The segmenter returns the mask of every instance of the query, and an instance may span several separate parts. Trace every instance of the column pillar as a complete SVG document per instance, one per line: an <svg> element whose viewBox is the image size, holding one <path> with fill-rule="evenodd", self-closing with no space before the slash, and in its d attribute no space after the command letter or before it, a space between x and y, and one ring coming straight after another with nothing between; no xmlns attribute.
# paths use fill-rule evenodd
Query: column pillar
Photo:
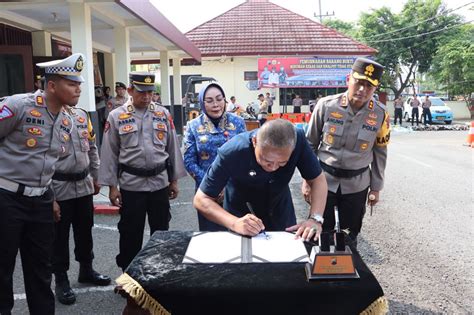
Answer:
<svg viewBox="0 0 474 315"><path fill-rule="evenodd" d="M181 105L182 103L182 96L181 75L181 59L179 58L173 58L173 91L174 105Z"/></svg>
<svg viewBox="0 0 474 315"><path fill-rule="evenodd" d="M115 45L115 67L116 71L115 76L115 80L125 83L128 87L129 82L130 62L130 58L129 29L125 27L114 27Z"/></svg>
<svg viewBox="0 0 474 315"><path fill-rule="evenodd" d="M160 51L160 65L161 87L161 100L163 105L170 105L171 102L170 97L169 75L169 60L168 51Z"/></svg>
<svg viewBox="0 0 474 315"><path fill-rule="evenodd" d="M43 31L35 31L31 33L32 35L32 40L33 56L52 56L51 35L49 32Z"/></svg>
<svg viewBox="0 0 474 315"><path fill-rule="evenodd" d="M84 68L82 71L82 75L86 81L81 86L82 91L78 106L90 112L96 110L95 105L94 80L93 52L92 43L91 20L91 13L90 6L85 3L69 2L71 37L72 49L73 53L82 53L85 57Z"/></svg>

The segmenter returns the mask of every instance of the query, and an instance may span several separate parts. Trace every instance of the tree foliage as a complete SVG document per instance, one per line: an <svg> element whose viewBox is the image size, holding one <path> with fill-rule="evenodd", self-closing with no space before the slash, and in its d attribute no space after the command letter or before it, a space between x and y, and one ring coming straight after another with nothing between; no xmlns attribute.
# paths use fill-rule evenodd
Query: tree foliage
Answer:
<svg viewBox="0 0 474 315"><path fill-rule="evenodd" d="M343 34L348 36L354 38L357 36L357 30L355 24L351 22L347 22L337 19L323 19L323 24L338 31Z"/></svg>
<svg viewBox="0 0 474 315"><path fill-rule="evenodd" d="M460 21L460 17L447 11L441 0L408 0L399 14L393 14L389 8L385 7L362 14L359 23L360 27L358 37L368 45L377 49L376 60L386 67L385 73L382 82L382 88L392 90L396 96L400 95L405 88L413 84L416 72L426 73L430 68L434 57L442 38L452 32Z"/></svg>
<svg viewBox="0 0 474 315"><path fill-rule="evenodd" d="M463 95L467 103L471 95L474 91L474 25L470 24L466 24L459 28L457 34L445 38L445 41L438 48L435 56L433 60L433 66L430 72L431 76L438 82L444 85L451 95Z"/></svg>

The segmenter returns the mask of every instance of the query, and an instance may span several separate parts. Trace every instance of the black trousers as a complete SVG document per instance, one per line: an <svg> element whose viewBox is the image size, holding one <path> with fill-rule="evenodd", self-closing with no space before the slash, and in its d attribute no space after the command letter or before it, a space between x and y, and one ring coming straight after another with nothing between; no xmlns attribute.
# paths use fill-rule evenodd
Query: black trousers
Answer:
<svg viewBox="0 0 474 315"><path fill-rule="evenodd" d="M70 262L69 257L69 237L71 226L72 225L74 236L75 249L74 250L76 260L80 263L91 263L94 257L93 252L93 241L92 237L93 217L93 196L90 195L82 197L63 201L58 201L61 211L61 220L55 224L55 233L53 257L53 273L69 271Z"/></svg>
<svg viewBox="0 0 474 315"><path fill-rule="evenodd" d="M401 108L395 108L394 115L394 123L396 126L397 122L397 117L399 120L400 125L402 125L403 111Z"/></svg>
<svg viewBox="0 0 474 315"><path fill-rule="evenodd" d="M411 124L414 125L415 117L416 119L416 123L418 126L419 122L419 111L417 107L413 108L412 107L412 111Z"/></svg>
<svg viewBox="0 0 474 315"><path fill-rule="evenodd" d="M323 231L329 231L334 229L335 225L335 221L334 206L338 206L339 219L341 230L345 229L349 229L349 236L356 242L357 236L360 232L364 215L366 210L368 188L367 188L360 192L348 194L341 194L340 186L336 193L328 191L327 201L324 216Z"/></svg>
<svg viewBox="0 0 474 315"><path fill-rule="evenodd" d="M52 272L51 259L54 236L53 205L53 197L50 191L39 197L28 197L0 189L0 313L11 310L14 304L13 295L13 275L18 248L20 250L27 301L30 314L50 315L55 313L55 302L51 287Z"/></svg>
<svg viewBox="0 0 474 315"><path fill-rule="evenodd" d="M422 111L423 121L426 126L427 122L427 117L428 119L428 123L431 124L432 124L432 117L431 112L429 108L423 108Z"/></svg>
<svg viewBox="0 0 474 315"><path fill-rule="evenodd" d="M293 113L301 113L301 107L299 106L294 106L293 109Z"/></svg>
<svg viewBox="0 0 474 315"><path fill-rule="evenodd" d="M116 258L117 265L125 270L136 255L140 251L142 247L145 219L147 213L151 236L156 230L168 230L171 217L170 210L170 206L168 194L168 187L152 192L143 192L129 191L122 189L120 190L122 197L122 206L120 210L120 219L118 226L120 237L119 245L120 251Z"/></svg>

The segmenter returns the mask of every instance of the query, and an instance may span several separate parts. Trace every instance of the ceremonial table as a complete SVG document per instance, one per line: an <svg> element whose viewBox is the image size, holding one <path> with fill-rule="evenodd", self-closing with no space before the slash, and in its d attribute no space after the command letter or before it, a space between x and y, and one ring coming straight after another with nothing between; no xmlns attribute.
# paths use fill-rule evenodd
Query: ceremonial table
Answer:
<svg viewBox="0 0 474 315"><path fill-rule="evenodd" d="M354 262L361 279L337 280L307 281L303 263L258 263L236 264L181 264L193 232L168 231L154 233L144 248L134 259L124 274L117 279L118 289L129 299L123 314L203 314L238 315L255 314L259 315L272 314L384 314L387 310L387 302L379 284L357 252L353 248Z"/></svg>

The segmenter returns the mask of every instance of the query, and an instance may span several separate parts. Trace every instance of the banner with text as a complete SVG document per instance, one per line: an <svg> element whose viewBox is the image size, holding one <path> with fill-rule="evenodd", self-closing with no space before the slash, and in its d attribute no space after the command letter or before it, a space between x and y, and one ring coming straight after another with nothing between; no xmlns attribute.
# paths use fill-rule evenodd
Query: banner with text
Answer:
<svg viewBox="0 0 474 315"><path fill-rule="evenodd" d="M287 88L327 88L346 87L346 76L350 73L352 65L357 57L335 57L309 58L291 57L289 58L258 58L258 77L259 87L270 88L274 87Z"/></svg>

